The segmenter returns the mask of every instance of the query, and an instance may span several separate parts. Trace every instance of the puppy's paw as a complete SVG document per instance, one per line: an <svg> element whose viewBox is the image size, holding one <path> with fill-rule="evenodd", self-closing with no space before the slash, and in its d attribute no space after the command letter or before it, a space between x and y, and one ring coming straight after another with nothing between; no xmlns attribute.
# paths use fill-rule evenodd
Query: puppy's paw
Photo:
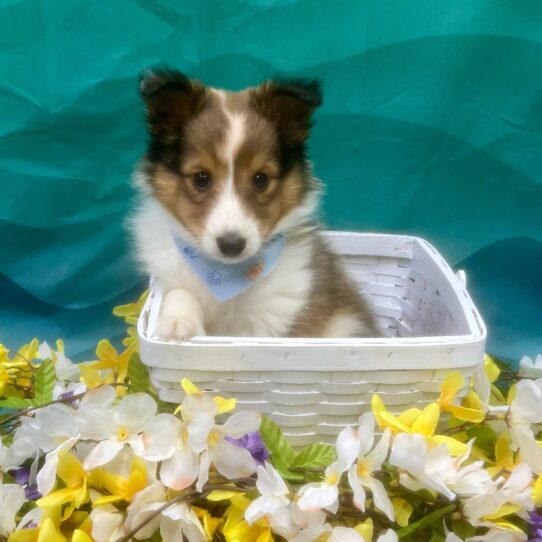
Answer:
<svg viewBox="0 0 542 542"><path fill-rule="evenodd" d="M186 341L197 335L206 335L202 325L190 318L181 316L173 316L163 315L158 318L155 334L160 338L166 340Z"/></svg>

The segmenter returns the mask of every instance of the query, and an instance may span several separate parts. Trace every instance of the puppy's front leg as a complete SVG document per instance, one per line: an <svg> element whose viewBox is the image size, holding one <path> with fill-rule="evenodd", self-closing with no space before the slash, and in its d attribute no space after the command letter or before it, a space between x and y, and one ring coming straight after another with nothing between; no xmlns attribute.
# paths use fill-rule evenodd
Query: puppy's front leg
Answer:
<svg viewBox="0 0 542 542"><path fill-rule="evenodd" d="M194 336L199 335L207 335L203 326L204 316L202 305L189 290L183 289L173 289L165 292L162 302L160 315L157 322L156 331L156 335L163 339L170 340L174 339L183 341L188 340Z"/></svg>

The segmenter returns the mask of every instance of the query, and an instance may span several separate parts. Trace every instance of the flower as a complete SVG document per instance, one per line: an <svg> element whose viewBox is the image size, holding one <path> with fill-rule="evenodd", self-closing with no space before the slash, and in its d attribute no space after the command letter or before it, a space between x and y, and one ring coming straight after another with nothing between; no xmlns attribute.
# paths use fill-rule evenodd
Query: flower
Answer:
<svg viewBox="0 0 542 542"><path fill-rule="evenodd" d="M268 521L264 518L256 521L250 526L245 519L245 512L251 502L242 495L236 495L230 499L230 505L225 513L226 520L222 529L226 542L272 542L273 540L271 528Z"/></svg>
<svg viewBox="0 0 542 542"><path fill-rule="evenodd" d="M123 513L113 506L108 504L93 507L90 516L92 523L92 538L97 542L108 542L116 540L125 534L125 518Z"/></svg>
<svg viewBox="0 0 542 542"><path fill-rule="evenodd" d="M7 538L16 527L15 516L26 500L24 490L19 484L0 484L0 537L3 537Z"/></svg>
<svg viewBox="0 0 542 542"><path fill-rule="evenodd" d="M136 494L147 486L150 480L154 479L153 474L142 459L134 454L133 450L129 447L125 447L113 460L106 465L93 470L89 476L89 483L95 488L99 490L106 490L110 495L94 498L94 504L98 506L104 504L109 504L121 501L131 502Z"/></svg>
<svg viewBox="0 0 542 542"><path fill-rule="evenodd" d="M529 536L530 534L529 542L542 542L542 515L538 513L538 511L533 510L529 512L529 525L530 529Z"/></svg>
<svg viewBox="0 0 542 542"><path fill-rule="evenodd" d="M81 431L81 438L99 441L84 460L85 469L90 470L107 463L116 457L125 445L140 448L141 435L146 429L155 415L157 410L156 402L148 395L144 393L136 393L124 397L116 407L112 405L116 397L116 393L114 389L108 386L104 386L88 393L83 399L77 412L77 417Z"/></svg>
<svg viewBox="0 0 542 542"><path fill-rule="evenodd" d="M371 404L374 415L379 427L383 429L388 427L394 435L399 433L420 434L426 437L428 443L432 446L438 446L445 443L452 455L463 455L466 449L466 445L454 438L444 435L434 435L440 416L440 406L436 403L432 403L428 405L422 410L415 408L408 409L398 416L392 414L387 410L379 395L373 395Z"/></svg>
<svg viewBox="0 0 542 542"><path fill-rule="evenodd" d="M429 451L427 443L421 435L399 434L394 438L390 459L391 464L405 471L400 473L400 481L402 485L414 491L425 488L430 489L442 494L451 500L455 499L456 493L462 496L468 496L485 494L494 488L494 482L486 471L482 467L484 462L478 461L464 467L461 466L469 457L471 452L472 440L468 445L466 453L460 458L452 458L446 446L442 445Z"/></svg>
<svg viewBox="0 0 542 542"><path fill-rule="evenodd" d="M127 323L132 325L136 325L138 317L142 310L148 296L149 290L143 292L135 303L131 303L114 307L113 312L114 315L123 318Z"/></svg>
<svg viewBox="0 0 542 542"><path fill-rule="evenodd" d="M64 349L64 345L63 341L59 339L56 344L57 348L56 352L51 349L47 342L42 342L39 346L37 358L42 360L51 359L55 364L55 368L57 379L73 382L79 382L80 374L80 367L65 356Z"/></svg>
<svg viewBox="0 0 542 542"><path fill-rule="evenodd" d="M359 444L358 435L350 428L339 433L335 446L337 460L326 468L324 479L321 483L309 483L302 487L299 492L299 499L298 504L301 510L312 511L324 509L328 510L333 513L337 512L339 492L338 486L343 474L353 463L359 449Z"/></svg>
<svg viewBox="0 0 542 542"><path fill-rule="evenodd" d="M226 437L240 438L251 432L256 431L260 425L260 419L258 415L252 412L238 412L229 417L223 425L216 424L215 416L222 412L226 412L235 406L235 402L217 397L212 399L204 395L191 383L185 379L182 384L188 394L183 401L180 409L183 421L186 425L187 443L189 448L197 454L201 454L200 459L200 465L196 487L199 492L207 481L209 468L212 463L219 473L229 479L249 476L256 471L256 464L248 450L236 446L227 440Z"/></svg>
<svg viewBox="0 0 542 542"><path fill-rule="evenodd" d="M394 510L391 502L382 483L372 475L376 471L380 470L384 461L387 458L391 434L390 430L386 428L379 442L373 448L374 438L375 421L372 413L366 413L361 416L358 429L355 434L358 442L357 458L354 464L349 468L348 475L349 482L354 494L354 505L362 511L365 511L365 487L372 492L375 507L385 513L390 520L394 521ZM343 431L351 431L350 428Z"/></svg>
<svg viewBox="0 0 542 542"><path fill-rule="evenodd" d="M529 357L525 356L522 357L519 363L519 376L525 378L542 378L542 354L538 354L534 360Z"/></svg>
<svg viewBox="0 0 542 542"><path fill-rule="evenodd" d="M63 512L63 517L67 519L75 508L80 506L87 500L87 475L80 461L73 455L63 450L58 453L57 476L63 483L65 487L58 489L39 499L36 503L40 508L57 508L69 502L68 510Z"/></svg>
<svg viewBox="0 0 542 542"><path fill-rule="evenodd" d="M176 503L166 508L162 512L157 513L167 502L166 490L160 482L155 482L138 493L128 507L125 526L129 531L150 519L135 535L136 539L148 539L159 529L163 542L177 542L184 537L190 542L202 542L206 540L205 532L197 516L187 503L181 502Z"/></svg>
<svg viewBox="0 0 542 542"><path fill-rule="evenodd" d="M456 371L449 373L443 382L440 396L437 402L441 410L450 413L456 418L460 420L478 423L482 421L485 417L484 411L480 408L471 408L464 406L460 406L453 403L459 390L464 386L465 380L462 374ZM474 395L474 391L469 393Z"/></svg>
<svg viewBox="0 0 542 542"><path fill-rule="evenodd" d="M231 437L226 437L226 440L239 447L247 449L258 464L263 465L270 455L262 440L259 432L255 431L249 433L240 439L236 439Z"/></svg>
<svg viewBox="0 0 542 542"><path fill-rule="evenodd" d="M16 430L12 444L6 453L6 462L8 467L20 466L27 458L34 458L41 452L48 453L53 451L65 442L78 436L79 428L72 409L62 404L53 404L38 409L33 416L26 416L21 419L21 426Z"/></svg>
<svg viewBox="0 0 542 542"><path fill-rule="evenodd" d="M274 514L281 508L288 506L290 503L288 487L279 474L269 463L265 463L265 468L261 466L257 466L257 479L256 486L261 496L252 502L245 512L245 518L249 525L253 523L257 520L265 516L270 516Z"/></svg>
<svg viewBox="0 0 542 542"><path fill-rule="evenodd" d="M534 507L532 500L532 470L525 464L519 464L512 472L507 480L501 478L498 482L502 486L465 500L462 505L463 512L468 522L477 527L487 527L513 534L522 533L521 529L505 518L510 515L523 512L527 518L526 512L532 511Z"/></svg>
<svg viewBox="0 0 542 542"><path fill-rule="evenodd" d="M183 423L176 417L170 414L162 413L153 418L146 429L142 434L141 440L137 442L136 449L138 455L150 461L162 461L160 472L160 479L167 487L177 490L182 490L189 486L197 479L200 468L199 456L188 446L188 436L187 425Z"/></svg>
<svg viewBox="0 0 542 542"><path fill-rule="evenodd" d="M534 381L528 380L522 380L517 383L515 396L510 405L508 419L508 423L514 451L519 449L523 460L527 463L536 474L542 473L542 448L538 445L531 425L542 422L542 378Z"/></svg>
<svg viewBox="0 0 542 542"><path fill-rule="evenodd" d="M108 340L103 340L98 343L96 350L97 360L93 362L87 363L80 367L82 381L90 388L95 388L105 384L118 383L124 383L127 377L129 361L134 351L133 346L129 347L120 354L111 344ZM122 385L117 388L117 395L122 396L126 390Z"/></svg>
<svg viewBox="0 0 542 542"><path fill-rule="evenodd" d="M304 530L298 534L295 538L291 539L291 542L363 542L363 538L361 536L355 529L341 526L337 527L333 527L329 524L325 524L320 526L314 526ZM380 537L378 542L392 542L393 539L384 539Z"/></svg>
<svg viewBox="0 0 542 542"><path fill-rule="evenodd" d="M24 488L25 496L27 500L36 500L42 496L37 487L36 482L31 480L31 472L30 468L26 467L19 467L10 471L10 472L16 483Z"/></svg>

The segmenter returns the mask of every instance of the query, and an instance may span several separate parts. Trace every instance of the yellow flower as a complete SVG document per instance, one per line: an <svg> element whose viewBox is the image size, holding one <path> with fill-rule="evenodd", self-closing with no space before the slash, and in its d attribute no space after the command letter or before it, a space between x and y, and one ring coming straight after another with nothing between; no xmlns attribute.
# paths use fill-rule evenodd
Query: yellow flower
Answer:
<svg viewBox="0 0 542 542"><path fill-rule="evenodd" d="M467 406L461 406L452 404L459 390L463 387L465 380L461 373L455 371L448 374L442 384L440 397L437 401L442 411L449 412L456 418L465 421L479 423L484 420L485 414L482 409L481 403L474 391L470 391L467 400Z"/></svg>
<svg viewBox="0 0 542 542"><path fill-rule="evenodd" d="M212 399L216 405L218 410L217 414L221 414L229 412L235 409L236 405L236 399L232 398L228 399L218 396L214 396ZM204 396L204 393L194 384L186 378L182 378L181 385L186 394L189 395ZM177 410L181 409L179 407Z"/></svg>
<svg viewBox="0 0 542 542"><path fill-rule="evenodd" d="M39 530L39 535L36 542L66 542L66 538L62 534L56 527L51 519L46 519L43 523Z"/></svg>
<svg viewBox="0 0 542 542"><path fill-rule="evenodd" d="M38 354L39 346L39 342L37 338L33 338L31 342L22 346L18 351L18 357L30 362L36 358Z"/></svg>
<svg viewBox="0 0 542 542"><path fill-rule="evenodd" d="M144 305L150 291L146 290L146 291L142 293L138 300L134 303L130 303L125 305L118 306L113 309L113 314L119 317L124 318L125 322L131 325L135 325Z"/></svg>
<svg viewBox="0 0 542 542"><path fill-rule="evenodd" d="M91 389L98 387L105 384L120 383L124 383L127 377L129 361L134 351L133 347L128 348L120 354L116 350L107 339L99 341L96 350L97 360L93 362L80 365L81 377L84 383ZM124 395L126 389L121 386L117 388L117 395Z"/></svg>
<svg viewBox="0 0 542 542"><path fill-rule="evenodd" d="M45 518L40 527L29 529L25 529L13 531L9 537L7 542L67 542L65 537L50 518ZM87 542L80 539L75 542Z"/></svg>
<svg viewBox="0 0 542 542"><path fill-rule="evenodd" d="M198 507L192 506L192 509L200 520L202 521L203 528L208 540L212 540L215 532L219 525L222 519L218 518L212 517L207 510Z"/></svg>
<svg viewBox="0 0 542 542"><path fill-rule="evenodd" d="M10 376L8 372L4 367L0 365L0 394L2 394L4 389L6 385L9 381L10 380Z"/></svg>
<svg viewBox="0 0 542 542"><path fill-rule="evenodd" d="M494 358L487 354L484 354L484 370L487 377L490 383L494 383L498 378L501 372Z"/></svg>
<svg viewBox="0 0 542 542"><path fill-rule="evenodd" d="M52 509L52 512L69 502L69 506L64 510L63 519L67 519L71 514L75 508L79 508L87 499L87 475L80 461L73 455L65 451L58 451L58 457L57 476L66 486L56 490L36 501L37 507L48 509Z"/></svg>
<svg viewBox="0 0 542 542"><path fill-rule="evenodd" d="M535 482L532 493L532 499L536 507L541 507L542 505L542 474L540 475L539 475Z"/></svg>
<svg viewBox="0 0 542 542"><path fill-rule="evenodd" d="M89 485L97 489L104 489L108 491L110 495L98 498L93 504L97 506L122 501L131 502L134 495L146 487L147 483L147 470L144 462L139 458L134 456L131 463L129 478L124 478L123 476L109 472L102 467L96 469L91 472L88 478Z"/></svg>
<svg viewBox="0 0 542 542"><path fill-rule="evenodd" d="M401 498L397 497L392 499L392 502L395 514L395 520L397 524L401 527L406 527L409 523L410 517L413 511L413 507L405 500Z"/></svg>
<svg viewBox="0 0 542 542"><path fill-rule="evenodd" d="M72 542L93 542L93 540L88 534L83 531L79 529L78 529L74 531L72 538Z"/></svg>
<svg viewBox="0 0 542 542"><path fill-rule="evenodd" d="M438 403L432 403L428 405L422 410L415 408L408 409L398 416L394 415L387 410L379 395L375 394L372 398L372 409L378 424L381 429L389 427L394 434L402 433L419 434L423 435L431 446L437 446L441 444L446 444L451 455L463 455L466 451L466 444L448 436L434 434L438 424L440 415L440 409Z"/></svg>
<svg viewBox="0 0 542 542"><path fill-rule="evenodd" d="M122 340L122 344L129 350L139 353L139 343L138 338L137 331L136 327L127 327L127 336Z"/></svg>
<svg viewBox="0 0 542 542"><path fill-rule="evenodd" d="M372 542L374 529L373 526L373 522L371 518L367 518L365 521L355 526L354 529L363 539L364 542Z"/></svg>
<svg viewBox="0 0 542 542"><path fill-rule="evenodd" d="M222 529L226 542L271 542L273 539L270 526L265 518L259 520L250 525L244 520L244 513L251 501L244 496L238 495L231 499L231 506L225 511L226 521Z"/></svg>

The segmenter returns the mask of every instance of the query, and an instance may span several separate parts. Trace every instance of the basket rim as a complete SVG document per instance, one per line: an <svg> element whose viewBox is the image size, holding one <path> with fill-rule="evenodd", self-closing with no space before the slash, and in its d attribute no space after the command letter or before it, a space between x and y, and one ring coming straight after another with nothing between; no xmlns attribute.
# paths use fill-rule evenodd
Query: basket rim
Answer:
<svg viewBox="0 0 542 542"><path fill-rule="evenodd" d="M172 346L208 348L218 347L225 348L236 348L240 346L264 346L268 348L323 348L321 347L368 349L388 349L393 346L406 349L424 346L438 346L449 347L479 343L485 341L487 336L487 328L464 284L434 246L423 238L415 236L368 232L324 231L320 234L327 239L346 237L380 238L384 240L400 240L406 243L414 243L424 250L440 269L451 286L463 309L470 332L458 335L440 335L416 337L352 338L297 338L281 337L277 338L225 336L197 336L188 341L167 341L148 335L148 318L142 318L145 314L150 315L159 303L152 303L156 298L161 296L161 290L155 279L150 277L150 294L145 303L137 325L138 337L149 344L163 346Z"/></svg>

